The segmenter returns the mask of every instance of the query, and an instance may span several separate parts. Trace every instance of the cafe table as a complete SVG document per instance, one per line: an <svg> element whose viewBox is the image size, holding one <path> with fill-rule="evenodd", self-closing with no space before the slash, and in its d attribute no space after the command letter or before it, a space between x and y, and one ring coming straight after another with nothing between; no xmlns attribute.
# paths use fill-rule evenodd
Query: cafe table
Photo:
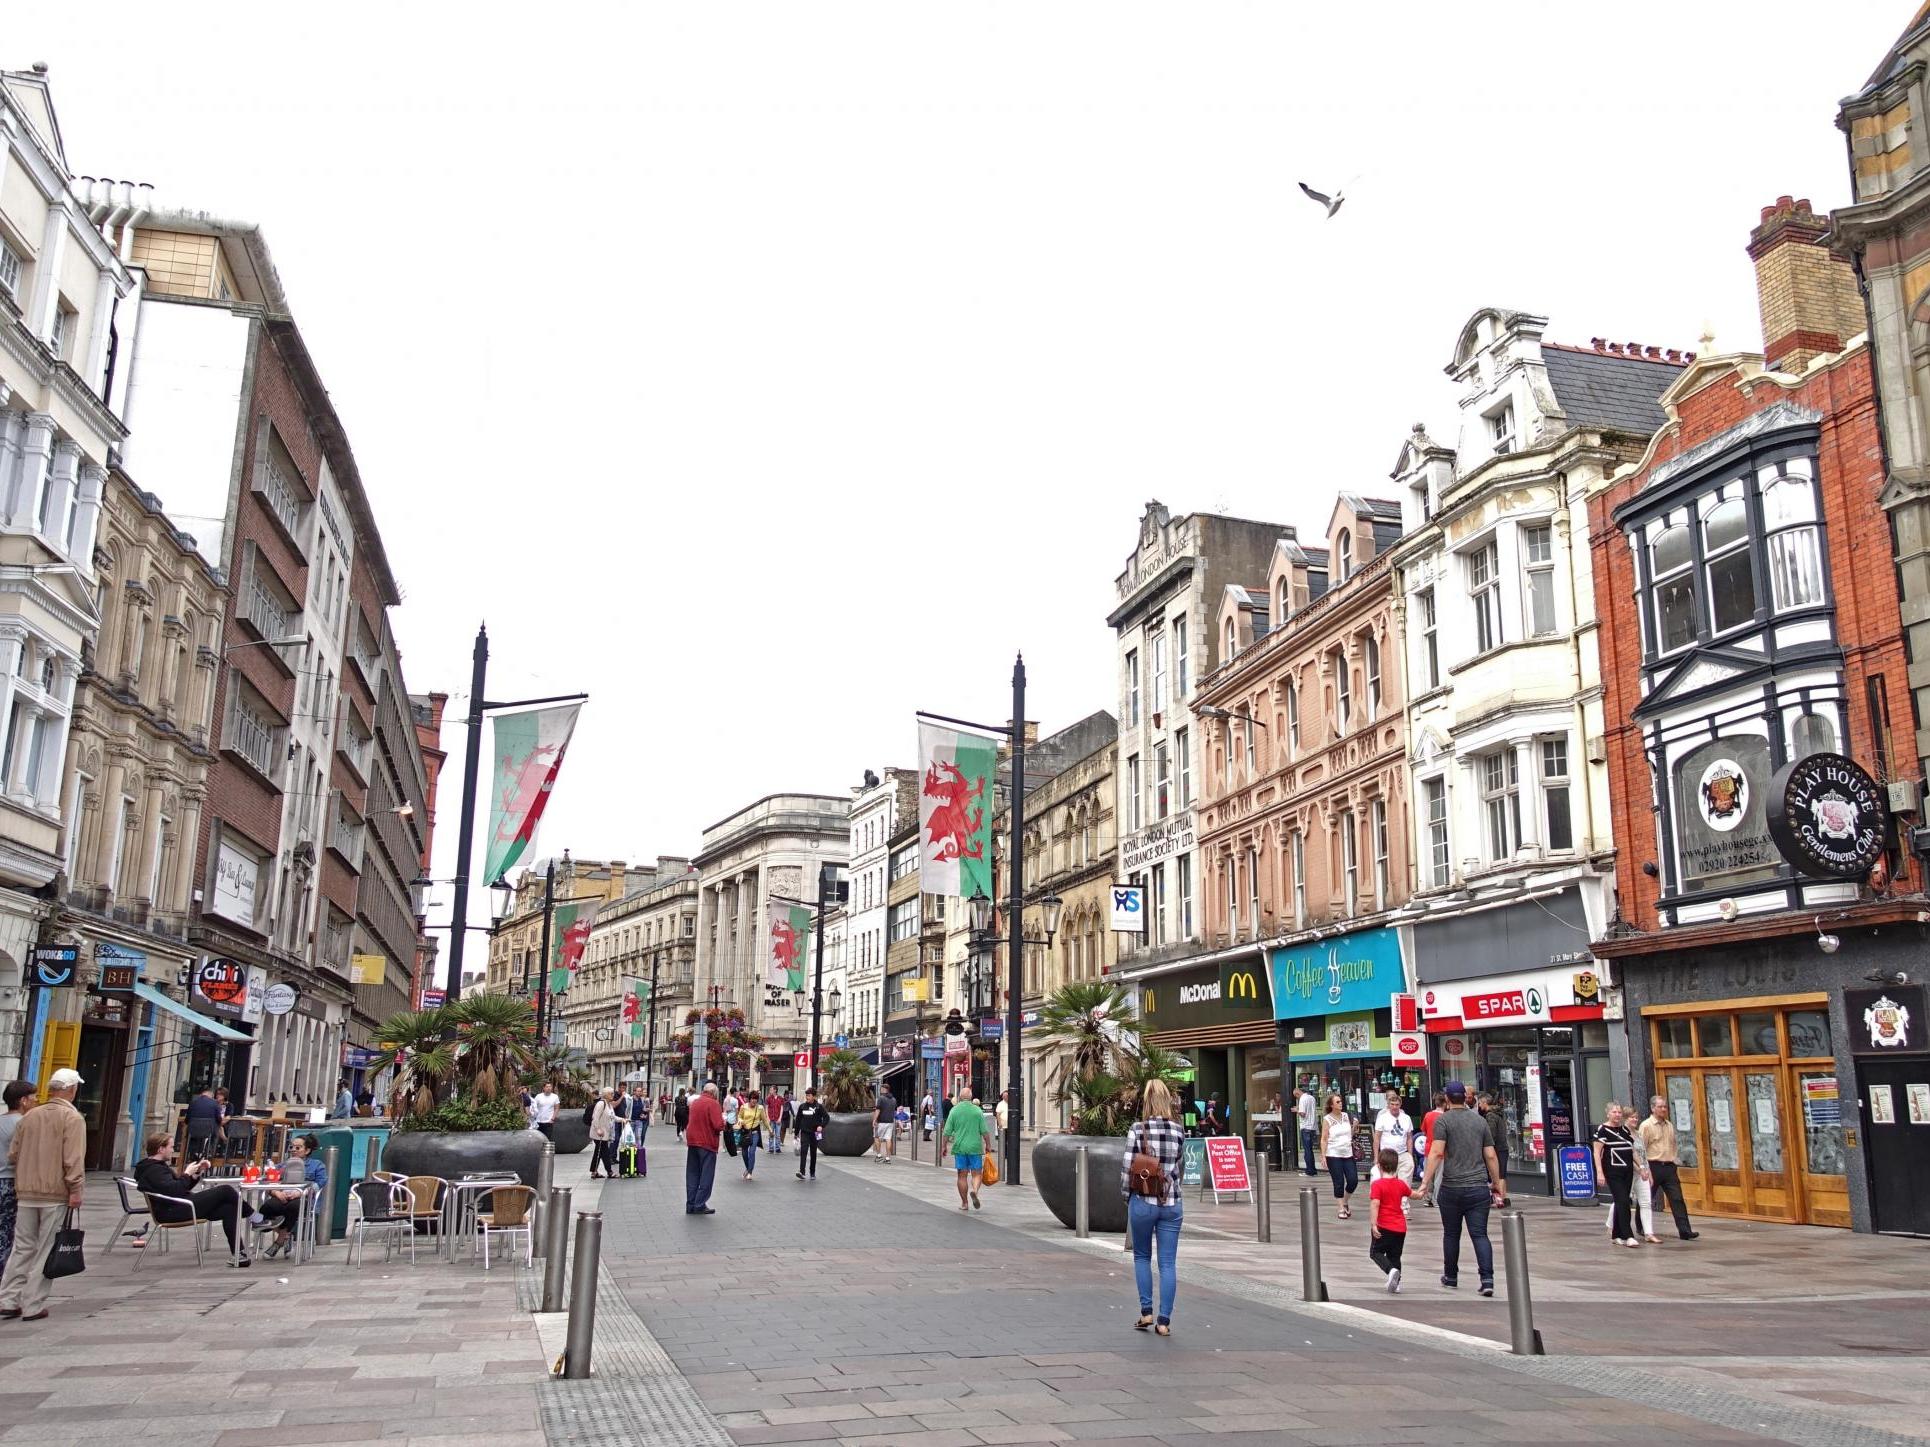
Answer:
<svg viewBox="0 0 1930 1447"><path fill-rule="evenodd" d="M298 1263L313 1257L315 1251L316 1221L319 1203L319 1188L315 1183L259 1180L249 1181L238 1178L227 1178L220 1183L234 1187L242 1202L243 1208L236 1235L234 1258L239 1263L244 1231L248 1229L248 1217L269 1194L290 1191L300 1191L304 1196L293 1234L293 1260Z"/></svg>

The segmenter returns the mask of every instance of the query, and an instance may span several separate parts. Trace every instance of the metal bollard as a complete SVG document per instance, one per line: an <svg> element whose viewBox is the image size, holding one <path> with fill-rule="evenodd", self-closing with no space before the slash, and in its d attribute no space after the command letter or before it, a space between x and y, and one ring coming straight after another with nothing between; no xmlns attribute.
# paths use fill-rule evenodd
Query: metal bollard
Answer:
<svg viewBox="0 0 1930 1447"><path fill-rule="evenodd" d="M1324 1302L1329 1299L1321 1271L1319 1235L1320 1190L1316 1186L1300 1188L1299 1197L1303 1286L1303 1299L1312 1302Z"/></svg>
<svg viewBox="0 0 1930 1447"><path fill-rule="evenodd" d="M546 1140L538 1169L535 1188L537 1213L533 1235L533 1254L539 1258L546 1255L549 1228L548 1203L553 1180L555 1152L553 1142Z"/></svg>
<svg viewBox="0 0 1930 1447"><path fill-rule="evenodd" d="M365 1178L374 1175L381 1167L381 1162L384 1151L385 1138L371 1135L367 1144L365 1166Z"/></svg>
<svg viewBox="0 0 1930 1447"><path fill-rule="evenodd" d="M569 1380L590 1378L602 1223L601 1212L586 1212L578 1215L575 1233L575 1262L571 1280L571 1297L568 1321L563 1376Z"/></svg>
<svg viewBox="0 0 1930 1447"><path fill-rule="evenodd" d="M571 1187L552 1187L546 1209L544 1225L547 1238L541 1304L541 1310L546 1313L563 1311L565 1303L565 1275L568 1253L568 1228L572 1191Z"/></svg>
<svg viewBox="0 0 1930 1447"><path fill-rule="evenodd" d="M1264 1169L1265 1162L1261 1152L1255 1151L1252 1156L1250 1180L1253 1184L1253 1193L1256 1209L1256 1230L1258 1243L1271 1243L1270 1202L1270 1173Z"/></svg>
<svg viewBox="0 0 1930 1447"><path fill-rule="evenodd" d="M1525 1216L1517 1210L1502 1214L1506 1284L1511 1333L1511 1351L1517 1355L1544 1355L1540 1334L1534 1326L1527 1252Z"/></svg>
<svg viewBox="0 0 1930 1447"><path fill-rule="evenodd" d="M1075 1235L1082 1240L1090 1236L1089 1216L1090 1206L1088 1195L1089 1169L1089 1154L1087 1146L1076 1147L1075 1160Z"/></svg>
<svg viewBox="0 0 1930 1447"><path fill-rule="evenodd" d="M333 1237L334 1223L335 1182L342 1180L340 1173L340 1147L329 1146L322 1152L329 1187L320 1193L316 1206L317 1221L314 1245L317 1249L330 1243Z"/></svg>

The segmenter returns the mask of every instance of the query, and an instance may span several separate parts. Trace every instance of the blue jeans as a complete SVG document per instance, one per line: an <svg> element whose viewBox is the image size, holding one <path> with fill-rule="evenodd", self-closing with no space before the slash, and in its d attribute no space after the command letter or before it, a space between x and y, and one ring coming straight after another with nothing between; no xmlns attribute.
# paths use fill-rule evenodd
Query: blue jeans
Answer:
<svg viewBox="0 0 1930 1447"><path fill-rule="evenodd" d="M1316 1175L1318 1170L1315 1148L1317 1133L1311 1129L1301 1129L1300 1134L1305 1174Z"/></svg>
<svg viewBox="0 0 1930 1447"><path fill-rule="evenodd" d="M758 1144L759 1136L757 1132L744 1133L740 1143L740 1151L747 1176L754 1174L756 1152L759 1148Z"/></svg>
<svg viewBox="0 0 1930 1447"><path fill-rule="evenodd" d="M713 1187L717 1158L717 1150L688 1146L687 1150L686 1171L686 1211L695 1211L707 1204Z"/></svg>
<svg viewBox="0 0 1930 1447"><path fill-rule="evenodd" d="M1160 1205L1146 1197L1129 1197L1129 1226L1134 1257L1134 1269L1142 1316L1153 1312L1153 1253L1155 1238L1158 1244L1160 1294L1158 1316L1159 1321L1169 1321L1172 1315L1177 1284L1176 1255L1183 1218L1182 1204Z"/></svg>
<svg viewBox="0 0 1930 1447"><path fill-rule="evenodd" d="M1327 1157L1327 1164L1336 1199L1344 1199L1358 1190L1358 1166L1354 1157Z"/></svg>
<svg viewBox="0 0 1930 1447"><path fill-rule="evenodd" d="M1492 1285L1494 1277L1492 1247L1488 1234L1491 1195L1489 1186L1436 1187L1436 1200L1444 1232L1443 1278L1450 1284L1458 1280L1461 1225L1465 1221L1473 1244L1481 1285Z"/></svg>

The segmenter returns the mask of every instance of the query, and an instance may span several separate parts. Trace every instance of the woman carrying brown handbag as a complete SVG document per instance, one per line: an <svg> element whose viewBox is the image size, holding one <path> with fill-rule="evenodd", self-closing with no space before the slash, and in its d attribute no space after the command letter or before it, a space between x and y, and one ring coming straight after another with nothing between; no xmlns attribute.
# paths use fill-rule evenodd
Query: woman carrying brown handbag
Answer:
<svg viewBox="0 0 1930 1447"><path fill-rule="evenodd" d="M1126 1138L1121 1187L1127 1198L1129 1224L1140 1310L1135 1329L1168 1337L1177 1284L1176 1256L1183 1219L1182 1173L1185 1137L1168 1087L1159 1080L1149 1081L1142 1092L1140 1118L1130 1127ZM1153 1252L1158 1242L1159 1310L1154 1316L1153 1289Z"/></svg>

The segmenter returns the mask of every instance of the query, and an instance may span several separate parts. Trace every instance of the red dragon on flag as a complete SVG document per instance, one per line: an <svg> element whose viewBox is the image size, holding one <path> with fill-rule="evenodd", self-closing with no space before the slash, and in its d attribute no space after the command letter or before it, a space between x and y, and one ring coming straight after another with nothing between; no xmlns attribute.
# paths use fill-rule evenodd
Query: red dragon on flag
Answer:
<svg viewBox="0 0 1930 1447"><path fill-rule="evenodd" d="M934 846L930 857L939 861L984 858L983 840L977 837L984 823L982 800L984 780L971 781L951 762L939 761L928 767L923 784L923 796L939 801L931 811L926 823L928 844Z"/></svg>

